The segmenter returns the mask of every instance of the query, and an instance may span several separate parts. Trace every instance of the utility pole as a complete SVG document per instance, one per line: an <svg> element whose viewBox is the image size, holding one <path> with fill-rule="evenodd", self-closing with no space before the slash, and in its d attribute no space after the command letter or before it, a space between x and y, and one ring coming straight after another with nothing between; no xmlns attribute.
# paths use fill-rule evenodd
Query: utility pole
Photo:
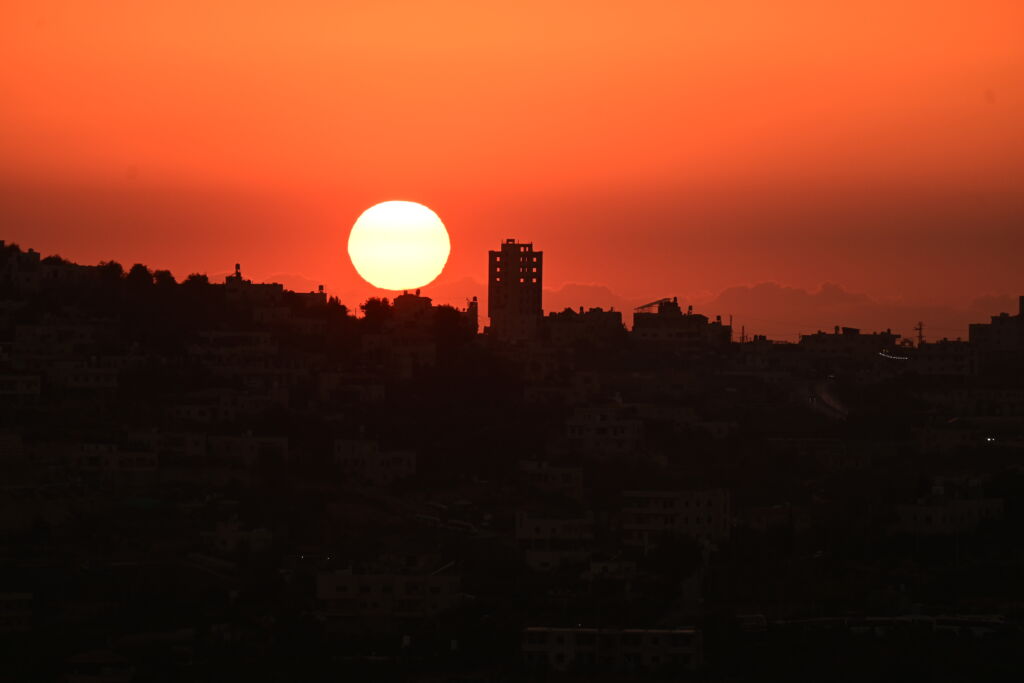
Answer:
<svg viewBox="0 0 1024 683"><path fill-rule="evenodd" d="M919 321L917 325L913 328L917 333L918 348L922 345L924 341L924 323Z"/></svg>

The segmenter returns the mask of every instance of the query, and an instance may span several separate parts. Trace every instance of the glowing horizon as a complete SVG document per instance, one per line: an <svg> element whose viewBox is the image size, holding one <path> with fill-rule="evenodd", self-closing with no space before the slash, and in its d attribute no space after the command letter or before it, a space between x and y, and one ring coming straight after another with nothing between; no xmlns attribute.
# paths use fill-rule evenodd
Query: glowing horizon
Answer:
<svg viewBox="0 0 1024 683"><path fill-rule="evenodd" d="M1024 247L1024 72L1024 4L997 1L817 3L806 1L705 4L655 0L638 8L601 0L493 5L463 0L381 3L184 0L171 4L42 0L3 8L0 26L0 132L0 214L5 238L87 264L109 259L169 269L177 275L224 272L240 260L251 273L323 284L353 301L378 294L344 257L352 218L383 197L414 197L443 215L455 248L431 287L439 290L461 281L486 282L486 252L509 234L534 241L551 256L545 280L550 287L586 282L640 302L668 295L710 298L730 288L768 282L812 292L828 282L882 300L963 306L982 295L1013 295L1024 289L1016 257Z"/></svg>

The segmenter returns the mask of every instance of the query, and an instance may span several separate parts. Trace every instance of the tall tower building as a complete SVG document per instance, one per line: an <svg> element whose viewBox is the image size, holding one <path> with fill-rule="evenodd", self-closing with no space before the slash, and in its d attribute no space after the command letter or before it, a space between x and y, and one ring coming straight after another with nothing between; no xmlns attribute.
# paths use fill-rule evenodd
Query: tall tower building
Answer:
<svg viewBox="0 0 1024 683"><path fill-rule="evenodd" d="M498 252L489 250L488 300L491 333L501 340L514 341L534 338L538 332L543 318L542 301L542 262L543 252L534 251L532 243L520 243L513 239L506 239Z"/></svg>

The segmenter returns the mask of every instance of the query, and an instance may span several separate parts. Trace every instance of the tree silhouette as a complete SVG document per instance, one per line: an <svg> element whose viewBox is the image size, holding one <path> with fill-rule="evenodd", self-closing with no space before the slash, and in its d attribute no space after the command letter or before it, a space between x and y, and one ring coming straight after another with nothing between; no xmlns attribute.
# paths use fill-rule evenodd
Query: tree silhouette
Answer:
<svg viewBox="0 0 1024 683"><path fill-rule="evenodd" d="M129 271L125 279L128 284L134 288L139 288L151 286L154 280L152 272L143 264L135 263Z"/></svg>
<svg viewBox="0 0 1024 683"><path fill-rule="evenodd" d="M98 266L98 272L102 281L108 284L118 282L124 277L124 270L120 263L116 261L103 261Z"/></svg>
<svg viewBox="0 0 1024 683"><path fill-rule="evenodd" d="M393 314L393 310L391 304L387 298L380 298L374 297L359 305L360 309L363 313L364 325L374 331L380 330L386 322L392 318Z"/></svg>
<svg viewBox="0 0 1024 683"><path fill-rule="evenodd" d="M157 286L166 287L175 285L176 281L172 273L168 270L158 270L153 273L155 283Z"/></svg>

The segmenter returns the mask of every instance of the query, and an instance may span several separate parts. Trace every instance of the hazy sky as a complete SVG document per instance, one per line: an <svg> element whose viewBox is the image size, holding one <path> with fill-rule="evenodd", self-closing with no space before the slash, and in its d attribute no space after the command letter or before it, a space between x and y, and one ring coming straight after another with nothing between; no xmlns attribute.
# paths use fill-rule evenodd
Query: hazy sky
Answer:
<svg viewBox="0 0 1024 683"><path fill-rule="evenodd" d="M348 297L367 293L344 254L348 228L363 209L385 199L417 200L435 209L451 230L453 252L437 291L465 278L485 281L485 251L509 236L533 241L545 251L547 284L601 284L626 299L645 301L668 295L708 299L727 287L768 282L815 291L825 281L877 298L962 305L981 295L1024 291L1024 3L983 1L738 2L415 1L69 2L4 2L0 24L0 238L84 262L112 259L169 268L180 277L194 271L227 272L237 260L255 278L276 277L296 286L320 282Z"/></svg>

